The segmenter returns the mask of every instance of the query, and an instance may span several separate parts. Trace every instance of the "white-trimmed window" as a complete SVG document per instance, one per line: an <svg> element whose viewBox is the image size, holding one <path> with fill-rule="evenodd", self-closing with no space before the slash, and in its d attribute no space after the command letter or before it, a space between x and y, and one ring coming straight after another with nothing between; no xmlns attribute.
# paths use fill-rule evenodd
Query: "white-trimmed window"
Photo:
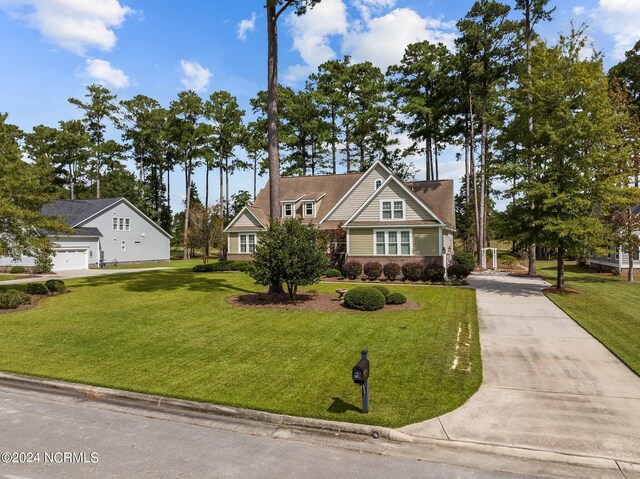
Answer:
<svg viewBox="0 0 640 479"><path fill-rule="evenodd" d="M123 231L130 231L130 218L120 218L114 217L113 220L112 224L112 228L115 232L116 230Z"/></svg>
<svg viewBox="0 0 640 479"><path fill-rule="evenodd" d="M130 220L129 218L125 218L125 231L130 231Z"/></svg>
<svg viewBox="0 0 640 479"><path fill-rule="evenodd" d="M116 217L113 218L112 229L115 231L119 230L118 229L118 218Z"/></svg>
<svg viewBox="0 0 640 479"><path fill-rule="evenodd" d="M382 200L381 203L381 216L380 216L382 220L401 220L405 218L405 204L403 200Z"/></svg>
<svg viewBox="0 0 640 479"><path fill-rule="evenodd" d="M239 253L255 253L256 237L256 233L250 233L244 234L239 234Z"/></svg>
<svg viewBox="0 0 640 479"><path fill-rule="evenodd" d="M122 241L121 244L121 250L122 252L126 252L126 241Z"/></svg>
<svg viewBox="0 0 640 479"><path fill-rule="evenodd" d="M294 204L292 203L284 203L283 206L283 216L286 217L293 217L294 208Z"/></svg>
<svg viewBox="0 0 640 479"><path fill-rule="evenodd" d="M306 217L311 217L311 218L315 217L315 202L309 201L308 202L304 202L303 207L303 215Z"/></svg>
<svg viewBox="0 0 640 479"><path fill-rule="evenodd" d="M382 256L406 256L411 255L412 251L411 242L411 230L378 230L374 232L375 251L375 255Z"/></svg>
<svg viewBox="0 0 640 479"><path fill-rule="evenodd" d="M374 190L376 190L382 186L383 180L381 179L376 179L374 182Z"/></svg>

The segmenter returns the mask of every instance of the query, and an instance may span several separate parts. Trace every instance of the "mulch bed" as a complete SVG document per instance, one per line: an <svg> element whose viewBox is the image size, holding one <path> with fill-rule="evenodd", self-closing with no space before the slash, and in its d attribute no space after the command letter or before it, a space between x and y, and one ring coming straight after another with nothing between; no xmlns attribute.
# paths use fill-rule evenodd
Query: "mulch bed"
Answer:
<svg viewBox="0 0 640 479"><path fill-rule="evenodd" d="M52 293L48 295L31 295L31 303L29 304L21 305L14 309L0 309L0 315L7 314L15 312L28 310L34 308L41 300L46 298L69 293L69 290L59 293Z"/></svg>
<svg viewBox="0 0 640 479"><path fill-rule="evenodd" d="M413 310L421 308L418 304L412 301L408 301L401 305L387 305L382 309L370 312L353 310L345 307L342 301L338 300L337 294L333 295L318 293L302 293L297 295L297 302L293 303L287 295L271 296L266 293L251 293L227 298L226 302L234 306L304 311L342 312L361 313L374 313L380 311L392 311Z"/></svg>
<svg viewBox="0 0 640 479"><path fill-rule="evenodd" d="M558 289L555 287L549 287L551 288L547 288L543 289L543 292L546 293L563 295L567 295L580 294L580 292L574 289L569 288L561 289L563 290Z"/></svg>

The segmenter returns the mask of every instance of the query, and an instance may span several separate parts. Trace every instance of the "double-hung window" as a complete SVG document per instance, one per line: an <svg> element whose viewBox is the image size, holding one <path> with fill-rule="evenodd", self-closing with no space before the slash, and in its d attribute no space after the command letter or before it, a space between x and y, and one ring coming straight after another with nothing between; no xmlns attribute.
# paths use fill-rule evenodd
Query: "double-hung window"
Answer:
<svg viewBox="0 0 640 479"><path fill-rule="evenodd" d="M304 216L307 217L314 217L314 202L305 202L304 205Z"/></svg>
<svg viewBox="0 0 640 479"><path fill-rule="evenodd" d="M130 218L122 218L114 217L112 221L112 229L115 231L130 231Z"/></svg>
<svg viewBox="0 0 640 479"><path fill-rule="evenodd" d="M386 220L391 220L404 219L404 201L400 200L396 200L392 201L381 201L381 219Z"/></svg>
<svg viewBox="0 0 640 479"><path fill-rule="evenodd" d="M239 234L239 249L240 253L255 253L256 238L256 234L250 233L252 234Z"/></svg>
<svg viewBox="0 0 640 479"><path fill-rule="evenodd" d="M410 230L386 230L384 231L375 231L375 255L385 255L389 256L402 255L411 255L411 234Z"/></svg>
<svg viewBox="0 0 640 479"><path fill-rule="evenodd" d="M286 217L293 217L293 203L284 203L283 208L283 216Z"/></svg>
<svg viewBox="0 0 640 479"><path fill-rule="evenodd" d="M116 217L113 218L112 229L115 231L119 230L118 229L118 218Z"/></svg>

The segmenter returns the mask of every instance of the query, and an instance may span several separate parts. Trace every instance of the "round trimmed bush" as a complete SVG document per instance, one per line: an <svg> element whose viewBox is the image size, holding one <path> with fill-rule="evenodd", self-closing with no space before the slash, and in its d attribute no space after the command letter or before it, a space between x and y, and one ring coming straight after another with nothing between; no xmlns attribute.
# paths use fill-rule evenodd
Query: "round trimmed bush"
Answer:
<svg viewBox="0 0 640 479"><path fill-rule="evenodd" d="M387 297L387 304L393 305L404 304L407 300L406 296L405 296L401 293L396 292L389 294Z"/></svg>
<svg viewBox="0 0 640 479"><path fill-rule="evenodd" d="M395 281L401 274L402 270L399 264L395 263L388 263L384 265L383 270L385 277L390 281Z"/></svg>
<svg viewBox="0 0 640 479"><path fill-rule="evenodd" d="M375 280L379 278L382 274L382 265L377 262L368 262L364 264L363 269L364 273L369 280Z"/></svg>
<svg viewBox="0 0 640 479"><path fill-rule="evenodd" d="M452 259L456 264L465 266L469 271L473 271L475 267L475 258L473 253L464 252L460 252L453 255Z"/></svg>
<svg viewBox="0 0 640 479"><path fill-rule="evenodd" d="M402 273L405 280L412 281L419 281L422 277L424 273L424 267L421 263L415 262L405 263L402 267Z"/></svg>
<svg viewBox="0 0 640 479"><path fill-rule="evenodd" d="M442 266L436 265L432 265L425 269L424 276L424 281L429 281L434 283L443 282L445 281L445 268Z"/></svg>
<svg viewBox="0 0 640 479"><path fill-rule="evenodd" d="M367 286L360 286L352 289L347 292L344 298L344 305L349 308L364 311L371 311L378 310L384 307L386 303L386 298L382 292L375 288Z"/></svg>
<svg viewBox="0 0 640 479"><path fill-rule="evenodd" d="M65 283L61 280L52 279L45 282L46 287L48 288L49 292L53 293L64 292L66 289Z"/></svg>
<svg viewBox="0 0 640 479"><path fill-rule="evenodd" d="M341 271L337 269L333 268L332 269L328 269L325 274L325 277L333 278L337 277L341 277L342 275Z"/></svg>
<svg viewBox="0 0 640 479"><path fill-rule="evenodd" d="M28 283L25 288L25 292L29 294L36 295L46 295L50 292L49 291L48 287L43 283L35 282L33 283Z"/></svg>
<svg viewBox="0 0 640 479"><path fill-rule="evenodd" d="M21 291L10 289L5 291L0 292L0 309L15 309L19 306L25 304L29 304L31 301L31 296Z"/></svg>
<svg viewBox="0 0 640 479"><path fill-rule="evenodd" d="M353 280L357 279L361 275L362 271L362 264L356 261L350 261L345 263L343 267L343 273L346 278Z"/></svg>
<svg viewBox="0 0 640 479"><path fill-rule="evenodd" d="M372 287L382 292L385 297L386 297L390 294L390 290L385 286L381 285L373 285L370 287Z"/></svg>
<svg viewBox="0 0 640 479"><path fill-rule="evenodd" d="M213 263L209 263L205 264L199 264L195 265L192 269L193 272L209 272L213 271Z"/></svg>
<svg viewBox="0 0 640 479"><path fill-rule="evenodd" d="M465 265L455 264L449 267L447 271L447 275L451 280L456 281L461 281L468 277L470 273L469 269Z"/></svg>
<svg viewBox="0 0 640 479"><path fill-rule="evenodd" d="M14 274L19 274L24 273L26 272L26 268L24 266L16 265L18 266L14 266L10 269L9 273Z"/></svg>

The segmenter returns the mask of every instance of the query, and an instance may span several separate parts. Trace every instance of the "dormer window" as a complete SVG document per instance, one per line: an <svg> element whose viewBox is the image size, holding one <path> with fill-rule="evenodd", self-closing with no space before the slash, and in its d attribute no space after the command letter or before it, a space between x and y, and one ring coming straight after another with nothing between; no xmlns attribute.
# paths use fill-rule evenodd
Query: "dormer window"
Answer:
<svg viewBox="0 0 640 479"><path fill-rule="evenodd" d="M293 217L294 207L293 203L284 203L283 206L283 216L286 217Z"/></svg>
<svg viewBox="0 0 640 479"><path fill-rule="evenodd" d="M382 183L383 183L382 179L376 179L374 183L374 190L376 190L381 187Z"/></svg>
<svg viewBox="0 0 640 479"><path fill-rule="evenodd" d="M400 220L404 219L404 201L400 200L390 201L383 200L385 201L381 201L381 220Z"/></svg>
<svg viewBox="0 0 640 479"><path fill-rule="evenodd" d="M303 213L304 217L308 217L311 218L315 217L315 202L311 201L307 201L309 202L304 202L303 209Z"/></svg>

